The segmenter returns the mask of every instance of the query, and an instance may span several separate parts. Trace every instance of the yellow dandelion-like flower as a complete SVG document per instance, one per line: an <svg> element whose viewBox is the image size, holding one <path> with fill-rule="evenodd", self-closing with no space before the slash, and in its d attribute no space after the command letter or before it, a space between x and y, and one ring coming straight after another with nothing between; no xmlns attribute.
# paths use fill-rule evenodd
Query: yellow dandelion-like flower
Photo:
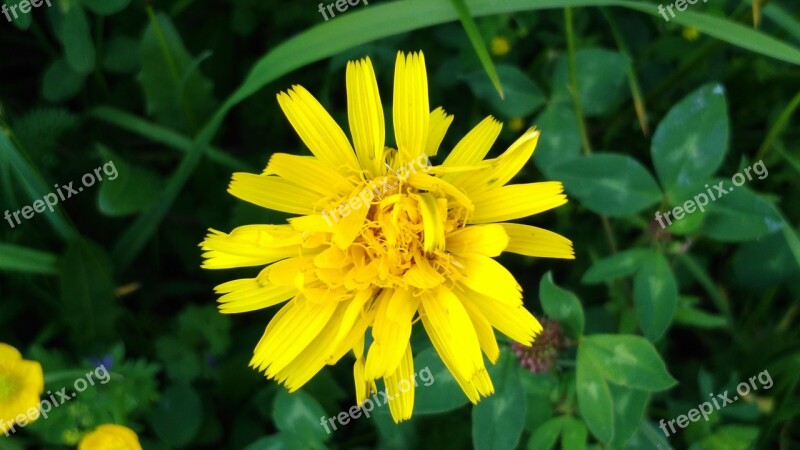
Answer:
<svg viewBox="0 0 800 450"><path fill-rule="evenodd" d="M134 431L124 426L113 424L103 424L98 427L92 432L86 435L79 444L78 450L142 450L138 437Z"/></svg>
<svg viewBox="0 0 800 450"><path fill-rule="evenodd" d="M40 364L35 361L23 360L19 350L9 345L0 342L0 428L4 434L18 423L22 424L24 416L24 425L34 421L39 418L39 407L40 395L44 389L43 371Z"/></svg>
<svg viewBox="0 0 800 450"><path fill-rule="evenodd" d="M507 185L532 156L540 133L530 128L499 157L484 160L503 125L488 116L461 140L439 166L430 166L429 157L435 156L453 117L440 108L430 111L424 57L421 53L397 56L392 114L397 148L386 147L383 109L373 68L369 58L348 63L346 74L348 114L352 143L318 101L300 85L278 95L279 106L314 157L275 153L262 174L234 173L228 192L258 206L298 215L284 225L247 225L227 233L211 230L201 245L206 269L266 266L255 278L234 280L216 287L222 313L243 313L287 302L272 319L256 349L250 365L295 392L326 365L334 364L352 349L356 357L354 375L359 405L376 389L376 380L384 379L394 421L411 418L415 386L400 393L398 386L415 375L410 340L412 325L419 319L439 355L472 403L494 392L481 352L494 364L500 354L492 328L527 346L543 328L523 306L521 288L511 273L493 259L504 251L537 257L574 258L571 241L549 230L508 222L566 204L561 182ZM365 333L371 332L372 344L365 349Z"/></svg>
<svg viewBox="0 0 800 450"><path fill-rule="evenodd" d="M492 38L490 46L492 54L496 56L503 56L509 53L511 46L510 42L507 38L500 36L496 36Z"/></svg>

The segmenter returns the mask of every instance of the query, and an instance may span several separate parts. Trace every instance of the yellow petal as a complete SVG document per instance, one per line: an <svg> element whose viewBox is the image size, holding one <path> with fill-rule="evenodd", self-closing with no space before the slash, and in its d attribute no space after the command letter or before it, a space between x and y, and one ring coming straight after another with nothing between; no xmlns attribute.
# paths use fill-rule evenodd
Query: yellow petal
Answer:
<svg viewBox="0 0 800 450"><path fill-rule="evenodd" d="M0 361L8 362L17 361L22 359L20 352L14 347L10 345L4 343L0 343Z"/></svg>
<svg viewBox="0 0 800 450"><path fill-rule="evenodd" d="M454 116L446 113L443 108L440 107L431 112L429 120L429 128L427 141L426 145L425 154L429 156L435 156L437 153L446 133L454 118Z"/></svg>
<svg viewBox="0 0 800 450"><path fill-rule="evenodd" d="M464 254L455 258L461 266L460 270L465 277L460 281L469 288L507 304L515 306L521 304L522 300L521 288L512 275L507 269L496 261L488 257L476 254Z"/></svg>
<svg viewBox="0 0 800 450"><path fill-rule="evenodd" d="M469 226L447 235L447 239L446 248L448 252L458 254L474 253L491 257L499 256L507 246L509 242L509 238L505 230L500 225L494 224L487 225Z"/></svg>
<svg viewBox="0 0 800 450"><path fill-rule="evenodd" d="M367 356L365 375L367 379L375 379L386 376L395 371L400 362L411 335L412 321L420 302L419 297L412 296L410 291L403 289L397 289L388 294L381 295L372 329L373 340Z"/></svg>
<svg viewBox="0 0 800 450"><path fill-rule="evenodd" d="M443 194L452 198L468 210L472 210L474 207L472 201L464 192L441 178L432 176L423 172L418 172L411 175L407 181L410 185L419 190L431 192L437 194Z"/></svg>
<svg viewBox="0 0 800 450"><path fill-rule="evenodd" d="M302 241L302 235L285 226L263 225L251 225L236 228L229 234L210 229L206 238L201 244L204 261L201 267L209 269L220 269L264 265L299 254L299 245Z"/></svg>
<svg viewBox="0 0 800 450"><path fill-rule="evenodd" d="M492 364L496 363L500 352L494 332L491 324L475 305L469 302L462 302L467 312L474 327L482 350Z"/></svg>
<svg viewBox="0 0 800 450"><path fill-rule="evenodd" d="M385 383L390 411L394 422L397 423L410 419L412 414L414 403L414 390L416 382L414 370L412 351L410 343L407 343L405 352L397 368L385 378Z"/></svg>
<svg viewBox="0 0 800 450"><path fill-rule="evenodd" d="M299 292L294 286L280 286L270 283L268 276L271 267L266 267L256 278L248 279L240 279L227 282L217 286L214 290L219 294L224 294L218 300L220 304L219 308L221 313L226 314L248 312L269 307L283 302L295 296Z"/></svg>
<svg viewBox="0 0 800 450"><path fill-rule="evenodd" d="M346 72L347 97L349 124L357 156L362 167L369 170L376 175L383 172L382 170L384 161L383 154L385 143L385 129L384 116L376 79L371 60L367 58L362 60L349 62Z"/></svg>
<svg viewBox="0 0 800 450"><path fill-rule="evenodd" d="M351 174L353 169L359 168L358 161L346 136L339 126L317 100L302 86L295 85L288 92L277 94L279 105L301 139L314 155L333 169L346 176Z"/></svg>
<svg viewBox="0 0 800 450"><path fill-rule="evenodd" d="M542 332L542 327L538 320L521 304L517 305L511 305L474 291L458 282L455 287L455 292L464 303L469 303L482 313L491 324L495 328L510 338L522 344L530 346L535 336Z"/></svg>
<svg viewBox="0 0 800 450"><path fill-rule="evenodd" d="M304 350L319 334L328 322L339 304L332 302L325 304L312 303L305 298L303 294L299 294L282 308L278 314L273 318L255 349L250 365L261 371L266 371L268 378L273 378Z"/></svg>
<svg viewBox="0 0 800 450"><path fill-rule="evenodd" d="M365 220L370 209L370 205L362 205L354 209L349 206L353 203L348 203L346 209L347 215L343 216L337 223L334 228L333 243L343 249L348 248L359 235L363 229L365 224Z"/></svg>
<svg viewBox="0 0 800 450"><path fill-rule="evenodd" d="M234 173L227 192L243 200L265 208L295 214L313 214L317 203L323 198L319 193L279 177L244 173Z"/></svg>
<svg viewBox="0 0 800 450"><path fill-rule="evenodd" d="M563 192L563 185L559 182L542 182L528 184L510 185L490 190L472 197L474 204L474 215L470 218L469 222L474 224L505 221L533 215L565 204L567 199Z"/></svg>
<svg viewBox="0 0 800 450"><path fill-rule="evenodd" d="M575 258L572 242L568 239L558 234L548 230L532 226L519 224L505 223L500 224L509 236L509 244L504 251L528 256L570 259Z"/></svg>
<svg viewBox="0 0 800 450"><path fill-rule="evenodd" d="M486 385L484 376L486 372L477 335L468 315L461 302L448 288L440 287L433 291L424 292L422 296L422 304L420 314L424 327L437 352L471 402L477 403L481 396L487 396L493 392L492 384Z"/></svg>
<svg viewBox="0 0 800 450"><path fill-rule="evenodd" d="M502 129L502 124L491 116L488 116L463 137L453 150L447 157L442 165L445 166L459 166L472 165L480 162L486 156Z"/></svg>
<svg viewBox="0 0 800 450"><path fill-rule="evenodd" d="M334 197L347 194L352 190L353 184L340 174L331 170L329 166L314 157L277 153L272 155L264 172L265 175L276 175L297 185L305 187L323 196Z"/></svg>
<svg viewBox="0 0 800 450"><path fill-rule="evenodd" d="M403 280L413 287L424 289L431 289L445 282L446 278L442 275L432 266L425 255L414 258L414 264L407 270L403 276Z"/></svg>
<svg viewBox="0 0 800 450"><path fill-rule="evenodd" d="M504 152L498 158L488 161L488 165L478 172L460 176L451 182L464 190L472 196L506 184L519 172L530 159L536 147L540 132L534 129L530 129Z"/></svg>
<svg viewBox="0 0 800 450"><path fill-rule="evenodd" d="M418 202L423 221L423 249L426 253L430 254L444 249L446 241L444 223L446 219L447 206L445 201L443 205L440 205L435 196L429 193L423 193L413 196Z"/></svg>
<svg viewBox="0 0 800 450"><path fill-rule="evenodd" d="M421 52L405 55L399 51L396 61L394 87L393 108L393 121L398 151L398 157L395 161L395 165L402 165L425 152L427 144L430 113L427 77L424 56Z"/></svg>

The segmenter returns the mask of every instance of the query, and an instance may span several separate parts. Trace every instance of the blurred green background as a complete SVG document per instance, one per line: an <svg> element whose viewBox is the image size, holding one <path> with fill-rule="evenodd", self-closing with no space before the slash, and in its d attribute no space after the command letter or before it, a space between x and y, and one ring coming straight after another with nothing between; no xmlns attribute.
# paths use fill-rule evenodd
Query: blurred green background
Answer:
<svg viewBox="0 0 800 450"><path fill-rule="evenodd" d="M55 190L112 161L119 177L103 180L22 223L0 222L0 339L43 365L48 390L57 390L103 361L112 373L112 382L93 388L12 437L0 437L0 449L74 448L81 436L101 423L121 423L136 431L145 449L443 448L696 449L799 448L800 370L798 315L800 292L800 183L800 4L791 0L698 2L666 22L653 2L583 0L470 0L459 20L455 0L370 0L325 21L316 2L237 0L218 1L56 0L10 22L0 15L0 213L17 211ZM543 130L538 149L515 182L561 180L571 198L567 206L526 221L570 237L577 253L575 262L506 256L499 259L520 280L528 309L561 325L537 351L553 361L552 369L535 374L522 366L505 340L500 361L490 370L498 393L473 408L444 369L418 325L414 330L415 368L430 367L436 382L418 389L412 421L395 426L385 407L328 435L318 421L348 409L355 401L350 358L325 369L300 392L292 395L247 367L251 351L277 307L231 318L217 313L213 286L231 279L254 276L255 271L201 271L199 245L208 227L223 230L250 223L282 223L287 216L243 203L225 193L233 171L261 172L272 152L308 154L278 108L274 94L295 84L304 85L346 129L345 62L368 55L375 65L385 111L390 114L394 59L397 51L425 51L431 103L455 115L440 157L487 114L506 124L490 155L498 155L530 125ZM658 425L766 370L774 382L666 437ZM663 230L654 218L733 175L761 161L768 172ZM496 74L506 97L502 101L486 71Z"/></svg>

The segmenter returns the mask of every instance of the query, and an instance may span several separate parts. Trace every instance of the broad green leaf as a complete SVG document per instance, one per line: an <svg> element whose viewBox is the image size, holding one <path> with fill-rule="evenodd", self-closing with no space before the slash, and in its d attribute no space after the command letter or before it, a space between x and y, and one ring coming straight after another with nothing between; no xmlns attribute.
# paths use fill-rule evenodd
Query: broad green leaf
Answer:
<svg viewBox="0 0 800 450"><path fill-rule="evenodd" d="M65 13L61 26L60 38L63 45L67 63L76 73L85 75L89 73L94 69L95 63L95 48L92 39L88 20L84 11L79 5L73 4L69 8Z"/></svg>
<svg viewBox="0 0 800 450"><path fill-rule="evenodd" d="M429 386L420 385L417 389L414 408L414 415L436 414L456 409L468 403L469 401L439 357L434 348L431 347L417 354L414 359L414 366L418 371L428 367L435 381Z"/></svg>
<svg viewBox="0 0 800 450"><path fill-rule="evenodd" d="M294 70L365 43L409 31L456 20L457 16L451 5L445 2L432 2L428 0L408 0L401 2L390 2L361 9L315 27L278 45L256 62L245 80L202 127L192 148L184 158L170 180L161 201L135 221L118 240L113 252L122 267L130 265L158 228L159 224L177 198L182 188L196 168L206 149L229 112L237 105L274 80ZM701 32L752 51L795 64L800 64L800 50L758 31L723 18L713 17L687 11L680 15L674 22L687 26L694 26ZM657 16L658 6L627 0L545 0L534 2L527 0L468 0L467 5L475 17L533 10L585 6L620 6Z"/></svg>
<svg viewBox="0 0 800 450"><path fill-rule="evenodd" d="M673 201L684 200L684 191L713 175L721 164L727 151L730 134L725 89L721 84L708 84L695 91L673 106L656 128L651 147L651 155L656 172L663 187Z"/></svg>
<svg viewBox="0 0 800 450"><path fill-rule="evenodd" d="M533 159L536 166L549 178L553 178L552 169L562 163L580 156L581 144L577 118L571 107L562 103L549 103L542 113L540 113L534 123L541 133Z"/></svg>
<svg viewBox="0 0 800 450"><path fill-rule="evenodd" d="M151 17L151 21L140 43L140 52L142 64L139 80L144 90L148 113L152 115L160 122L182 131L194 131L208 118L216 103L213 97L212 84L197 68L194 57L187 51L179 34L169 17L163 14Z"/></svg>
<svg viewBox="0 0 800 450"><path fill-rule="evenodd" d="M560 322L566 329L569 335L575 339L579 339L583 334L585 321L583 308L577 296L573 293L556 285L553 280L551 272L547 272L540 280L539 294L543 309L546 315Z"/></svg>
<svg viewBox="0 0 800 450"><path fill-rule="evenodd" d="M157 174L146 168L131 164L126 161L103 146L99 146L99 151L105 161L103 165L104 171L108 166L108 171L116 174L113 180L108 176L101 185L97 200L99 209L103 214L114 217L119 217L133 214L148 209L158 198L161 193L163 183Z"/></svg>
<svg viewBox="0 0 800 450"><path fill-rule="evenodd" d="M81 0L81 3L88 9L94 13L100 15L111 15L122 11L127 7L131 0Z"/></svg>
<svg viewBox="0 0 800 450"><path fill-rule="evenodd" d="M650 340L655 342L661 338L671 323L677 306L678 288L675 278L667 260L661 253L651 252L644 260L640 268L634 277L633 290L634 301L641 328L645 336Z"/></svg>
<svg viewBox="0 0 800 450"><path fill-rule="evenodd" d="M625 387L613 384L609 384L612 397L615 417L614 428L614 437L611 448L624 448L625 444L633 435L637 430L644 417L645 411L649 398L649 394L644 391Z"/></svg>
<svg viewBox="0 0 800 450"><path fill-rule="evenodd" d="M531 114L544 104L546 99L545 95L537 85L524 73L514 66L504 65L498 65L497 70L506 95L501 99L490 83L483 71L474 72L464 78L469 85L473 95L487 102L494 112L506 118L523 117Z"/></svg>
<svg viewBox="0 0 800 450"><path fill-rule="evenodd" d="M613 255L595 261L581 279L581 282L587 284L594 284L603 282L632 275L638 270L644 260L652 251L640 248L633 249L625 250Z"/></svg>
<svg viewBox="0 0 800 450"><path fill-rule="evenodd" d="M450 0L453 6L474 50L484 69L486 74L496 90L501 99L505 97L504 90L496 69L482 37L475 22L474 18L464 0Z"/></svg>
<svg viewBox="0 0 800 450"><path fill-rule="evenodd" d="M495 393L479 402L472 410L472 433L474 450L500 450L516 447L523 431L526 412L526 403L519 400L524 397L520 376L520 368L514 355L509 351L504 351L495 366L490 366L488 370L495 386Z"/></svg>
<svg viewBox="0 0 800 450"><path fill-rule="evenodd" d="M783 225L783 220L775 211L774 207L763 197L744 186L734 187L729 180L725 180L723 189L728 193L719 197L710 206L701 229L701 234L716 240L727 242L741 242L759 238L773 232L780 230ZM723 180L714 179L713 185Z"/></svg>
<svg viewBox="0 0 800 450"><path fill-rule="evenodd" d="M577 51L575 55L576 62L578 90L583 111L586 116L597 116L610 112L628 96L630 92L626 89L627 71L631 63L630 58L617 52L599 48L585 48ZM556 101L568 102L571 97L568 90L569 82L568 57L564 55L558 61L553 78L553 95Z"/></svg>
<svg viewBox="0 0 800 450"><path fill-rule="evenodd" d="M565 417L561 436L562 444L562 449L577 450L583 450L586 448L588 433L588 429L584 422L573 417Z"/></svg>
<svg viewBox="0 0 800 450"><path fill-rule="evenodd" d="M114 295L115 284L112 275L112 262L103 248L82 238L78 238L70 242L60 261L60 278L62 317L71 330L71 338L77 343L84 344L116 335L115 321L121 311Z"/></svg>
<svg viewBox="0 0 800 450"><path fill-rule="evenodd" d="M537 428L532 434L527 444L527 450L549 450L554 448L560 435L566 420L566 416L558 416L547 421Z"/></svg>
<svg viewBox="0 0 800 450"><path fill-rule="evenodd" d="M614 417L612 400L610 390L602 372L595 363L593 356L589 355L585 347L585 342L590 337L585 337L583 341L578 348L576 374L576 388L579 411L589 429L598 440L607 443L612 441L614 432Z"/></svg>
<svg viewBox="0 0 800 450"><path fill-rule="evenodd" d="M590 360L598 372L609 381L629 388L642 390L648 392L658 392L669 388L675 385L676 381L667 371L663 360L651 343L642 337L633 335L622 335L598 334L584 337L579 349L579 357Z"/></svg>
<svg viewBox="0 0 800 450"><path fill-rule="evenodd" d="M85 75L80 74L71 68L65 59L60 58L53 61L48 67L44 73L42 83L42 94L43 98L51 102L61 102L70 99L79 93L83 88L85 81Z"/></svg>
<svg viewBox="0 0 800 450"><path fill-rule="evenodd" d="M38 274L53 275L58 274L57 257L53 254L38 250L11 244L6 244L0 243L0 271L9 271Z"/></svg>
<svg viewBox="0 0 800 450"><path fill-rule="evenodd" d="M654 449L665 450L672 450L668 440L660 429L644 419L637 430L627 443L627 450L650 450Z"/></svg>
<svg viewBox="0 0 800 450"><path fill-rule="evenodd" d="M720 428L713 434L702 439L702 448L705 450L746 450L752 448L756 443L759 433L759 428L754 426L732 425L728 425Z"/></svg>
<svg viewBox="0 0 800 450"><path fill-rule="evenodd" d="M562 181L567 192L578 199L581 204L596 213L615 217L621 217L635 214L658 202L661 197L661 193L655 181L647 170L637 161L629 156L611 153L595 153L595 154L570 160L557 166L552 169L554 177Z"/></svg>
<svg viewBox="0 0 800 450"><path fill-rule="evenodd" d="M298 391L290 394L285 389L279 389L273 408L273 419L277 428L282 431L290 433L301 438L307 442L319 442L326 441L330 436L320 422L321 417L329 417L316 400L306 392Z"/></svg>
<svg viewBox="0 0 800 450"><path fill-rule="evenodd" d="M188 383L179 383L168 387L155 407L149 417L150 424L158 437L168 444L174 447L183 447L190 443L200 429L203 417L203 409L201 400L197 392Z"/></svg>

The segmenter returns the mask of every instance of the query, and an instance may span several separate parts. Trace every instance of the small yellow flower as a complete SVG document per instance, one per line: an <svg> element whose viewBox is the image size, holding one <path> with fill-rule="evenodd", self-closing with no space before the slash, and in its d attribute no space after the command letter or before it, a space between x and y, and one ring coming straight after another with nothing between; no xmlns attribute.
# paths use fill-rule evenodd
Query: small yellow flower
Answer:
<svg viewBox="0 0 800 450"><path fill-rule="evenodd" d="M17 349L4 343L0 343L0 429L6 431L19 422L18 417L24 416L27 424L39 418L39 407L40 395L44 389L43 371L40 364L35 361L23 360L21 355ZM31 414L34 409L36 413Z"/></svg>
<svg viewBox="0 0 800 450"><path fill-rule="evenodd" d="M519 117L518 117L511 119L509 122L509 130L513 132L519 132L524 127L525 123L524 119Z"/></svg>
<svg viewBox="0 0 800 450"><path fill-rule="evenodd" d="M124 426L113 424L105 424L100 426L83 438L78 446L78 450L142 450L138 437L134 431Z"/></svg>
<svg viewBox="0 0 800 450"><path fill-rule="evenodd" d="M495 36L491 42L491 52L496 56L503 56L507 54L511 50L511 45L508 39L504 37L500 36Z"/></svg>
<svg viewBox="0 0 800 450"><path fill-rule="evenodd" d="M552 209L567 203L561 182L508 184L533 155L540 133L531 127L499 157L485 159L503 126L490 115L459 141L440 166L430 166L429 157L435 157L453 117L440 108L430 110L424 54L397 54L392 115L396 149L385 145L385 118L373 68L369 58L348 63L346 74L347 100L352 142L318 101L300 85L278 95L278 104L314 157L274 153L263 174L235 173L228 190L232 195L262 207L297 215L284 225L246 225L227 233L212 230L201 245L206 269L266 266L255 278L233 280L216 287L223 313L244 313L288 302L271 320L249 364L295 392L325 366L334 364L352 349L356 359L354 371L357 404L363 403L383 378L392 417L397 422L411 418L414 402L414 364L410 339L413 324L421 321L431 343L470 401L474 403L495 392L482 356L495 363L500 354L493 328L529 347L543 327L523 305L521 289L514 276L494 259L504 251L528 256L573 259L572 242L551 231L511 221ZM371 329L372 343L365 349L365 336Z"/></svg>
<svg viewBox="0 0 800 450"><path fill-rule="evenodd" d="M693 41L697 39L700 35L700 33L698 29L694 27L684 27L682 30L682 35L685 39L689 41Z"/></svg>

